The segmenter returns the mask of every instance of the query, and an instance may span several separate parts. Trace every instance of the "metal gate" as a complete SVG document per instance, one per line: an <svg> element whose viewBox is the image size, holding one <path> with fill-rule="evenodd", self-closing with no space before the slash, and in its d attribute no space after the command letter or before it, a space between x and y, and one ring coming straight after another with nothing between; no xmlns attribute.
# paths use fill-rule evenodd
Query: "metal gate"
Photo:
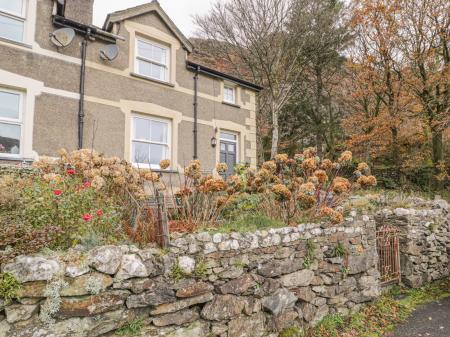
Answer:
<svg viewBox="0 0 450 337"><path fill-rule="evenodd" d="M389 283L400 282L401 276L400 262L399 245L399 231L397 228L386 225L377 229L377 250L379 259L378 262L378 269L381 275L381 284L384 285Z"/></svg>

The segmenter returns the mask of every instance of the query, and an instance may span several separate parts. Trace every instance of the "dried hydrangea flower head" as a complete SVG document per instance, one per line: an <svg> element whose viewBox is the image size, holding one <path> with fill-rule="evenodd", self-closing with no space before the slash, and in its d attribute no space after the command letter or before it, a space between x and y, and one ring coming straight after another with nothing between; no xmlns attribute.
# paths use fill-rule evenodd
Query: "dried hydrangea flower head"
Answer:
<svg viewBox="0 0 450 337"><path fill-rule="evenodd" d="M316 169L317 168L317 164L316 159L315 157L310 157L306 159L302 162L302 165L301 165L304 170L310 170L312 171Z"/></svg>
<svg viewBox="0 0 450 337"><path fill-rule="evenodd" d="M377 181L376 177L372 176L373 175L368 176L364 176L364 175L357 179L357 184L364 188L365 187L370 187L375 186L377 185Z"/></svg>
<svg viewBox="0 0 450 337"><path fill-rule="evenodd" d="M322 207L319 212L319 216L321 217L328 218L333 224L337 224L341 223L344 219L343 218L343 214L338 211L329 207Z"/></svg>
<svg viewBox="0 0 450 337"><path fill-rule="evenodd" d="M308 147L310 148L306 148L303 152L304 157L307 158L313 158L315 157L317 152L315 148L313 147Z"/></svg>
<svg viewBox="0 0 450 337"><path fill-rule="evenodd" d="M275 195L276 199L280 201L286 201L291 199L292 195L291 191L284 185L282 184L277 184L273 185L271 190Z"/></svg>
<svg viewBox="0 0 450 337"><path fill-rule="evenodd" d="M363 162L362 162L358 164L357 169L359 171L365 174L368 174L370 172L369 165L367 163Z"/></svg>
<svg viewBox="0 0 450 337"><path fill-rule="evenodd" d="M289 159L288 155L286 154L277 154L274 159L275 159L275 162L280 164L284 164L288 163Z"/></svg>
<svg viewBox="0 0 450 337"><path fill-rule="evenodd" d="M200 179L201 177L201 164L199 160L191 160L187 167L186 167L184 172L187 177L194 179Z"/></svg>
<svg viewBox="0 0 450 337"><path fill-rule="evenodd" d="M168 168L169 168L171 163L169 159L164 159L160 161L160 168L164 170Z"/></svg>
<svg viewBox="0 0 450 337"><path fill-rule="evenodd" d="M351 186L350 182L345 178L341 177L337 177L333 179L332 189L334 193L339 194L345 193L345 192L349 191L349 190Z"/></svg>
<svg viewBox="0 0 450 337"><path fill-rule="evenodd" d="M328 180L328 176L324 170L317 170L314 172L314 176L318 179L318 182L322 184L326 182Z"/></svg>
<svg viewBox="0 0 450 337"><path fill-rule="evenodd" d="M271 160L272 161L267 161L262 164L262 169L264 169L268 171L273 174L274 173L276 172L277 167L275 162Z"/></svg>
<svg viewBox="0 0 450 337"><path fill-rule="evenodd" d="M216 166L216 170L218 174L225 174L228 170L228 165L225 163L217 163Z"/></svg>
<svg viewBox="0 0 450 337"><path fill-rule="evenodd" d="M328 159L323 159L321 163L320 168L324 170L329 170L333 168L333 163L332 161Z"/></svg>
<svg viewBox="0 0 450 337"><path fill-rule="evenodd" d="M339 163L348 163L352 161L352 152L350 151L344 151L340 156L338 160Z"/></svg>

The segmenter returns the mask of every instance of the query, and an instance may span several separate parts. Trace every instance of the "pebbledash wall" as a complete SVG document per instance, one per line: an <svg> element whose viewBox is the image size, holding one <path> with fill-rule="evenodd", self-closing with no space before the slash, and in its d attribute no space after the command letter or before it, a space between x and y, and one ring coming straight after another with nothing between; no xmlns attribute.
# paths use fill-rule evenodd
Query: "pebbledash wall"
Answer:
<svg viewBox="0 0 450 337"><path fill-rule="evenodd" d="M142 326L136 336L157 337L247 337L278 336L283 329L294 325L315 324L326 315L334 313L349 314L380 295L379 273L377 269L376 228L385 221L397 224L405 230L404 243L409 249L401 251L409 270L405 279L416 285L413 281L420 277L422 282L448 275L449 231L449 218L446 208L437 207L425 211L397 210L380 212L376 218L367 215L357 216L353 211L341 226L333 227L323 224L303 224L298 226L243 234L206 233L175 235L168 251L152 248L141 250L133 246L102 246L89 251L74 249L62 255L48 256L22 256L3 266L2 271L12 273L23 284L18 298L8 305L0 304L0 310L4 310L4 316L0 320L0 337L68 337L115 336L118 329L132 322Z"/></svg>

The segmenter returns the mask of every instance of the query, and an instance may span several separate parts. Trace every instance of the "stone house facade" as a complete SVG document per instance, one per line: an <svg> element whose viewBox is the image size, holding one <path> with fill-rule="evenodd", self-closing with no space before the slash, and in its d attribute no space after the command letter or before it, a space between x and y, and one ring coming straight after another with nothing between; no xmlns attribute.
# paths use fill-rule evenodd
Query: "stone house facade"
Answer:
<svg viewBox="0 0 450 337"><path fill-rule="evenodd" d="M93 0L74 1L36 0L0 1L0 161L14 161L33 160L43 155L54 157L59 149L92 148L109 156L116 156L133 162L143 167L149 166L157 170L160 159L171 159L170 170L179 171L194 157L200 159L205 170L211 171L217 162L256 164L256 94L261 88L253 84L190 61L189 56L193 51L193 45L178 29L156 1L125 10L109 14L102 29L92 25ZM54 32L62 28L73 29L76 33L72 41L66 47L56 46L67 42L51 38ZM112 45L117 45L119 52L114 61L100 57ZM83 62L83 43L85 47L85 62Z"/></svg>

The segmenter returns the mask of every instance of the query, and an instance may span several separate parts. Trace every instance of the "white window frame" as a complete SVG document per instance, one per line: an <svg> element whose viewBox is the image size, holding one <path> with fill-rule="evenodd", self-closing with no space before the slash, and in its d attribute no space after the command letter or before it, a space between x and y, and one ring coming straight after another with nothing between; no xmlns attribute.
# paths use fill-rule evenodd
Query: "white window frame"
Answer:
<svg viewBox="0 0 450 337"><path fill-rule="evenodd" d="M27 38L27 4L28 0L23 0L22 6L22 10L20 14L8 11L1 8L0 9L0 16L6 17L14 20L23 22L23 27L22 38L21 40L17 40L9 39L0 35L0 38L3 39L10 41L22 43L25 43Z"/></svg>
<svg viewBox="0 0 450 337"><path fill-rule="evenodd" d="M226 103L233 104L237 104L237 93L236 86L231 85L227 84L224 84L223 101ZM233 94L233 96L232 100L228 100L225 94L225 93L227 89L231 89Z"/></svg>
<svg viewBox="0 0 450 337"><path fill-rule="evenodd" d="M221 142L222 140L226 142L230 142L235 144L236 145L235 149L236 153L236 163L237 165L240 161L240 157L239 140L239 133L233 131L225 130L219 130L219 161L220 159L220 154L221 148L220 150ZM235 140L225 139L227 138L222 138L222 134L224 133L229 134L235 136Z"/></svg>
<svg viewBox="0 0 450 337"><path fill-rule="evenodd" d="M161 169L159 165L152 164L148 163L138 163L134 161L134 157L135 157L133 149L133 142L140 142L148 144L165 145L168 149L168 158L171 162L172 167L172 120L170 119L160 118L151 116L133 115L131 117L131 133L130 150L131 156L130 160L134 166L141 168L145 168L154 169L160 170ZM140 119L159 122L167 123L168 127L167 132L167 144L165 143L158 142L135 138L135 122L134 124L135 119Z"/></svg>
<svg viewBox="0 0 450 337"><path fill-rule="evenodd" d="M17 154L4 153L0 153L0 157L7 158L20 158L23 156L24 146L24 122L23 124L24 116L24 109L25 95L23 92L6 88L0 87L0 92L3 92L11 94L19 95L19 118L17 119L10 118L0 117L0 123L5 124L16 125L20 126L19 153Z"/></svg>
<svg viewBox="0 0 450 337"><path fill-rule="evenodd" d="M169 83L170 79L170 62L171 52L170 47L145 38L139 37L137 36L135 39L135 54L134 63L135 73L141 76L154 80L162 82ZM165 50L166 60L166 64L161 63L156 61L139 55L138 50L139 41L148 44ZM140 73L139 70L138 60L148 63L163 67L165 68L164 76L164 80L154 77L150 75Z"/></svg>

